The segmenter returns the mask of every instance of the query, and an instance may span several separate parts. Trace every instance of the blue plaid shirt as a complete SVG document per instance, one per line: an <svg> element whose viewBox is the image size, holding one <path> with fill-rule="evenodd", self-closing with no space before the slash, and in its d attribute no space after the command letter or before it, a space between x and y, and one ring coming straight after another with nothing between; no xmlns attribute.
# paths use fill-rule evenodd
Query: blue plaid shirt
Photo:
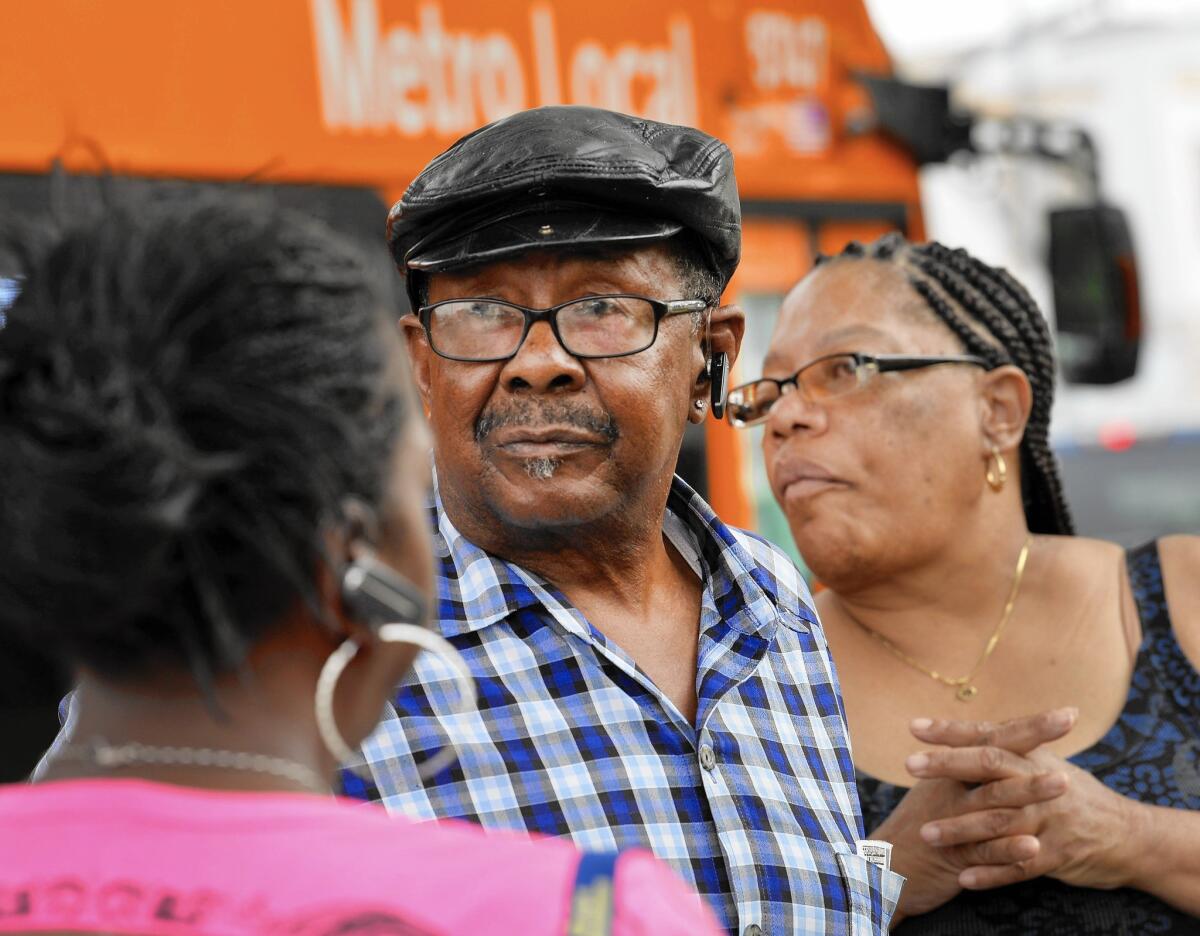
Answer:
<svg viewBox="0 0 1200 936"><path fill-rule="evenodd" d="M464 818L488 826L570 837L578 846L596 851L644 845L679 870L711 903L724 926L734 933L885 933L903 879L854 855L862 825L841 701L828 650L806 585L789 558L761 538L724 526L699 496L677 478L670 494L664 532L693 563L704 583L700 623L695 724L690 723L628 656L585 619L555 587L527 571L484 552L461 536L435 502L440 630L468 660L478 682L479 708L455 715L455 691L444 664L423 653L378 730L362 745L367 767L343 774L344 791L410 816ZM447 743L453 738L460 760L430 780L420 781L415 765Z"/></svg>

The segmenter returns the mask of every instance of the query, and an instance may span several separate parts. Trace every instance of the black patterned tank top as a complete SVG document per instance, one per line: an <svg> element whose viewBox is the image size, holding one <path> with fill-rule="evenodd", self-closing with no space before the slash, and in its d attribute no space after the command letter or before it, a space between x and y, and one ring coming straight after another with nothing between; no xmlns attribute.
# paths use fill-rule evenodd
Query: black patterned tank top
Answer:
<svg viewBox="0 0 1200 936"><path fill-rule="evenodd" d="M1165 597L1156 541L1127 551L1129 575L1143 633L1126 703L1116 722L1097 744L1071 757L1071 762L1088 771L1118 793L1136 800L1167 807L1192 810L1200 808L1200 676L1185 657L1174 636ZM990 891L965 892L937 910L905 921L893 931L900 936L1127 936L1150 934L1200 934L1200 922L1146 893L1132 889L1098 890L1073 887L1045 877ZM906 789L859 774L858 785L866 829L875 829L901 801Z"/></svg>

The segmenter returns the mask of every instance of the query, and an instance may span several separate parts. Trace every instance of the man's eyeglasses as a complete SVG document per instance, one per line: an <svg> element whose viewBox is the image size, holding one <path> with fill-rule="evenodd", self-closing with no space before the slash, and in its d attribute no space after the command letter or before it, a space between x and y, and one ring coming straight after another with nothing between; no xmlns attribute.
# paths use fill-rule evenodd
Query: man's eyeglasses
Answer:
<svg viewBox="0 0 1200 936"><path fill-rule="evenodd" d="M709 306L703 299L660 301L634 295L617 294L594 296L573 300L548 309L533 309L496 299L451 299L419 308L418 316L433 350L441 357L465 362L494 362L506 360L516 355L533 324L542 321L547 322L562 347L573 356L587 359L619 357L635 354L650 347L657 338L659 323L667 316L702 311Z"/></svg>
<svg viewBox="0 0 1200 936"><path fill-rule="evenodd" d="M791 376L783 379L763 378L737 386L729 391L726 409L728 419L734 426L743 428L765 422L774 403L793 390L798 390L809 402L820 402L863 389L877 374L895 371L905 371L945 364L966 364L989 368L989 363L978 356L928 356L872 355L860 353L843 353L823 356L807 364Z"/></svg>

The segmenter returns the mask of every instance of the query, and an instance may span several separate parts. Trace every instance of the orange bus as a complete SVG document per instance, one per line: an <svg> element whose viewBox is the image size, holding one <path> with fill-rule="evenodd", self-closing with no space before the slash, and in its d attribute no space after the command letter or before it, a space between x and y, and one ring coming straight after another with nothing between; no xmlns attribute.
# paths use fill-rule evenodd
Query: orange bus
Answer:
<svg viewBox="0 0 1200 936"><path fill-rule="evenodd" d="M869 99L855 73L888 74L891 65L860 0L692 0L581 2L446 0L213 0L195 4L149 0L43 0L8 5L0 36L0 209L44 210L54 196L49 168L151 180L188 180L267 186L365 239L381 239L385 210L430 157L476 126L523 108L556 103L591 104L703 128L727 141L734 150L745 218L744 261L727 297L744 304L750 320L743 373L758 365L780 295L807 270L815 251L836 251L850 238L867 239L894 227L918 238L922 232L915 163L903 149L874 131ZM710 500L725 520L791 543L765 485L754 440L712 421L686 441L680 469Z"/></svg>

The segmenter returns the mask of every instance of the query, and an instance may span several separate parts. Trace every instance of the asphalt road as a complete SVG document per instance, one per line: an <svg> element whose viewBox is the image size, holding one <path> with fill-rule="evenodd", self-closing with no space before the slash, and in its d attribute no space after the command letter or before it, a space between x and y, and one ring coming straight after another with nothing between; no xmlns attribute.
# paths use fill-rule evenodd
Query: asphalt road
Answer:
<svg viewBox="0 0 1200 936"><path fill-rule="evenodd" d="M1075 448L1058 451L1067 496L1080 535L1107 539L1131 546L1168 533L1200 533L1200 437L1188 437L1140 442L1123 451L1113 451L1101 448Z"/></svg>

